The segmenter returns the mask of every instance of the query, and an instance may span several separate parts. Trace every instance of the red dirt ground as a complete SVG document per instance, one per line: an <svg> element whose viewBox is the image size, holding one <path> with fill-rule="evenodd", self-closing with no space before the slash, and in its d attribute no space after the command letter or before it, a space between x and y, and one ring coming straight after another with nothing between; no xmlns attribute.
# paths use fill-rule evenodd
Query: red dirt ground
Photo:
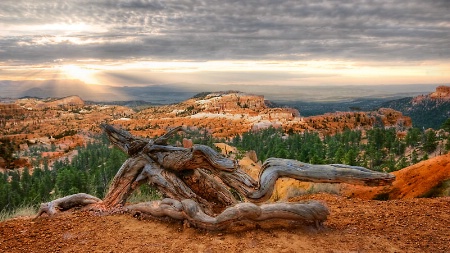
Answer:
<svg viewBox="0 0 450 253"><path fill-rule="evenodd" d="M153 220L138 220L128 215L98 216L84 212L65 213L53 218L43 217L36 220L29 218L16 219L0 222L0 252L172 252L327 252L450 252L450 197L427 199L410 199L383 201L352 199L334 195L321 194L294 199L301 200L306 198L326 201L331 213L323 229L317 230L313 224L290 224L278 222L267 222L257 226L253 224L237 224L232 228L224 231L214 232L184 227L181 223Z"/></svg>

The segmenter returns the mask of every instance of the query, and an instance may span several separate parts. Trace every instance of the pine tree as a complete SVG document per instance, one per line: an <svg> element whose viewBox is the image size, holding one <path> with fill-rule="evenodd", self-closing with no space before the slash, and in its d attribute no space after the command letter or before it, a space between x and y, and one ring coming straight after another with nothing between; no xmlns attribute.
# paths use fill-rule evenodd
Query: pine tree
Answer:
<svg viewBox="0 0 450 253"><path fill-rule="evenodd" d="M414 164L418 163L419 162L418 157L417 151L414 149L411 155L411 163Z"/></svg>
<svg viewBox="0 0 450 253"><path fill-rule="evenodd" d="M423 140L423 147L426 152L430 153L436 150L437 146L437 140L436 133L432 130L430 129L424 133L422 138Z"/></svg>
<svg viewBox="0 0 450 253"><path fill-rule="evenodd" d="M347 151L347 152L344 157L344 163L350 165L354 166L357 165L356 159L357 157L357 151L355 149L351 148Z"/></svg>
<svg viewBox="0 0 450 253"><path fill-rule="evenodd" d="M420 141L420 137L421 133L420 129L416 128L410 128L407 133L406 138L406 143L408 146L417 147L417 146Z"/></svg>
<svg viewBox="0 0 450 253"><path fill-rule="evenodd" d="M450 132L450 118L449 118L441 125L441 129L443 129L447 132Z"/></svg>
<svg viewBox="0 0 450 253"><path fill-rule="evenodd" d="M446 140L445 149L447 151L449 151L450 149L450 135L448 135Z"/></svg>

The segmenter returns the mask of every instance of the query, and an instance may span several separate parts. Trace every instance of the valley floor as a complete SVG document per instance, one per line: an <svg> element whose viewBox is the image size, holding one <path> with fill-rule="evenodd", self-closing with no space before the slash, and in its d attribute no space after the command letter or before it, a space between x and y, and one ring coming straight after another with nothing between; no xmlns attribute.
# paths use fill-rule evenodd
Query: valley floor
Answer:
<svg viewBox="0 0 450 253"><path fill-rule="evenodd" d="M296 224L292 227L280 222L267 222L257 226L250 224L237 224L231 229L225 231L213 232L184 227L181 223L150 220L138 220L128 215L97 216L83 212L77 212L70 214L63 214L54 218L42 217L36 220L29 218L12 219L0 223L0 252L172 252L341 252L450 252L450 197L429 199L410 199L383 201L352 199L334 195L316 194L311 196L300 197L294 200L313 199L325 201L331 213L323 229L317 230L313 224Z"/></svg>

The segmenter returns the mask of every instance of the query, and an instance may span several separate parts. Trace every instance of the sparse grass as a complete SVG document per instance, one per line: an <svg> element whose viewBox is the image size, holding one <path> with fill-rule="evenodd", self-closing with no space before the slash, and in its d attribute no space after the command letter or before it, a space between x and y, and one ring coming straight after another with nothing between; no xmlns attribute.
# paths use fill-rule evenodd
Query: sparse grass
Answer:
<svg viewBox="0 0 450 253"><path fill-rule="evenodd" d="M128 202L133 203L146 202L154 200L162 199L162 195L157 189L150 186L146 184L143 184L135 191L132 194L128 199Z"/></svg>
<svg viewBox="0 0 450 253"><path fill-rule="evenodd" d="M338 194L340 193L340 186L339 184L319 183L314 183L307 189L292 187L290 187L287 191L286 198L289 199L294 197L301 196L309 194L321 193Z"/></svg>
<svg viewBox="0 0 450 253"><path fill-rule="evenodd" d="M4 210L0 211L0 221L4 221L9 219L21 217L31 217L35 216L37 212L37 208L35 206L28 204L26 204L14 210L10 211L6 211Z"/></svg>
<svg viewBox="0 0 450 253"><path fill-rule="evenodd" d="M305 189L301 188L293 187L289 187L289 189L287 191L286 198L288 199L299 196L302 196L308 193L307 192Z"/></svg>
<svg viewBox="0 0 450 253"><path fill-rule="evenodd" d="M450 196L450 179L447 180L443 181L442 181L430 190L421 196L420 197L426 198L441 197Z"/></svg>
<svg viewBox="0 0 450 253"><path fill-rule="evenodd" d="M312 184L310 188L307 191L308 194L312 194L321 192L324 193L335 194L339 194L340 192L340 186L339 184L321 183L314 183L316 184Z"/></svg>

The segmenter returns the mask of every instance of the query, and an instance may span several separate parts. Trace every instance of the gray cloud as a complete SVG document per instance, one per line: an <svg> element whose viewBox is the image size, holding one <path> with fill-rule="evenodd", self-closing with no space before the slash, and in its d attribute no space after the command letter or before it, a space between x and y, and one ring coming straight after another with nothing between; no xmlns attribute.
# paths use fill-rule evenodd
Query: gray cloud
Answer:
<svg viewBox="0 0 450 253"><path fill-rule="evenodd" d="M79 39L90 43L76 45L69 40L50 43L35 43L41 37L55 38L67 31L19 31L9 31L8 35L0 35L0 62L50 62L56 59L98 58L103 59L147 59L214 60L261 59L294 60L331 59L384 61L395 60L401 61L446 60L450 59L450 5L448 0L412 1L389 0L343 1L301 1L295 0L273 1L228 1L224 0L210 1L180 1L134 0L92 1L88 0L58 1L43 0L39 1L21 1L3 0L0 4L0 25L5 26L57 24L75 24L82 23L104 28L101 32L87 30L70 32L65 36Z"/></svg>

